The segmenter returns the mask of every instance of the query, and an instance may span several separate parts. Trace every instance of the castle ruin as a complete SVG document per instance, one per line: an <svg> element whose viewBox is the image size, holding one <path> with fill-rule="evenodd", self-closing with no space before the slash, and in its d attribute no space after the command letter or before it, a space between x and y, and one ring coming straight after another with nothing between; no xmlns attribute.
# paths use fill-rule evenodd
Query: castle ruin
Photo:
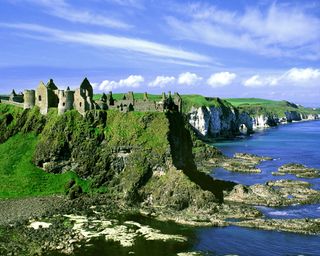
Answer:
<svg viewBox="0 0 320 256"><path fill-rule="evenodd" d="M133 111L150 112L162 112L170 110L181 112L182 110L182 101L180 96L177 92L172 96L170 92L168 94L162 93L161 100L158 101L149 99L147 93L144 93L142 99L135 99L133 91L124 94L122 98L117 100L113 98L112 91L107 94L103 93L100 100L94 101L93 98L93 90L92 86L86 77L81 84L80 87L73 91L69 87L65 90L59 90L51 78L47 84L45 84L41 81L36 90L25 90L23 94L22 93L18 94L13 90L9 97L1 100L1 102L20 106L26 109L30 109L36 106L40 107L40 113L46 115L50 108L57 108L59 116L69 110L76 109L81 115L85 115L86 111L93 110L105 110L114 109L123 112Z"/></svg>

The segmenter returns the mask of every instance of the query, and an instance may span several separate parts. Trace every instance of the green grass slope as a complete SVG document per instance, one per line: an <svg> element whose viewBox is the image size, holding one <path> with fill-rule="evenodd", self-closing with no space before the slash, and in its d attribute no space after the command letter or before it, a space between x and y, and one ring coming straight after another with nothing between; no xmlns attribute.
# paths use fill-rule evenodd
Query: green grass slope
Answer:
<svg viewBox="0 0 320 256"><path fill-rule="evenodd" d="M233 106L237 107L243 105L258 105L256 104L265 105L274 105L280 103L277 101L264 99L258 98L226 98L225 100L232 104Z"/></svg>
<svg viewBox="0 0 320 256"><path fill-rule="evenodd" d="M110 182L113 177L115 183L121 181L126 190L135 190L134 186L138 184L150 167L164 161L164 157L170 153L170 147L167 137L169 130L169 123L164 113L145 113L137 112L121 113L117 111L107 111L107 119L100 117L105 115L104 111L90 114L84 118L76 111L70 111L61 116L57 115L56 109L51 109L47 116L40 115L37 108L25 112L20 108L10 105L0 104L0 166L0 198L8 197L35 196L64 193L64 185L73 178L83 191L91 193L108 191L106 182ZM123 148L133 150L132 156L127 160L129 163L126 171L119 176L118 172L123 168L121 159L116 157ZM45 172L34 164L41 166L46 162L53 162L54 169ZM62 161L68 162L67 168L61 169L58 164ZM72 165L78 166L73 172Z"/></svg>
<svg viewBox="0 0 320 256"><path fill-rule="evenodd" d="M170 207L176 209L183 209L192 205L197 206L206 205L217 200L216 194L221 199L222 192L220 187L216 188L211 176L200 178L202 173L197 171L193 154L193 140L182 115L176 113L146 112L134 112L122 113L118 111L88 111L84 117L74 110L59 116L56 109L51 109L47 115L43 116L39 114L39 109L23 110L16 107L0 104L0 198L61 194L65 193L65 186L72 178L87 193L107 193L111 196L130 204L146 202L163 207ZM156 198L154 202L149 202L150 195ZM169 194L161 193L170 190ZM42 167L45 171L37 167Z"/></svg>
<svg viewBox="0 0 320 256"><path fill-rule="evenodd" d="M280 117L284 116L284 113L292 111L304 114L306 115L311 114L320 114L320 109L315 109L303 107L304 106L294 104L287 101L279 101L271 100L256 98L226 98L225 100L231 104L237 107L240 111L244 111L252 115L276 115Z"/></svg>
<svg viewBox="0 0 320 256"><path fill-rule="evenodd" d="M1 158L0 161L1 166L0 171L0 198L8 198L30 196L38 196L56 194L61 194L65 193L64 186L69 180L74 179L84 190L88 190L88 181L85 181L78 178L76 174L72 172L68 172L61 174L55 174L47 173L37 167L32 163L32 159L36 145L38 141L38 137L33 133L23 134L19 133L12 137L2 144L0 144L0 154Z"/></svg>

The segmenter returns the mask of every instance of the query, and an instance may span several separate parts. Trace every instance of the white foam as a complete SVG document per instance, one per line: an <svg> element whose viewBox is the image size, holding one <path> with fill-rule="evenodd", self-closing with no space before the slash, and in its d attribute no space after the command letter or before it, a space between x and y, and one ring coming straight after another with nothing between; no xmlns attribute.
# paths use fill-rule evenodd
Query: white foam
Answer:
<svg viewBox="0 0 320 256"><path fill-rule="evenodd" d="M48 228L52 225L51 223L43 222L33 222L28 226L31 228L35 229L44 228Z"/></svg>
<svg viewBox="0 0 320 256"><path fill-rule="evenodd" d="M271 215L280 216L287 216L288 214L288 212L282 211L276 211L268 213Z"/></svg>

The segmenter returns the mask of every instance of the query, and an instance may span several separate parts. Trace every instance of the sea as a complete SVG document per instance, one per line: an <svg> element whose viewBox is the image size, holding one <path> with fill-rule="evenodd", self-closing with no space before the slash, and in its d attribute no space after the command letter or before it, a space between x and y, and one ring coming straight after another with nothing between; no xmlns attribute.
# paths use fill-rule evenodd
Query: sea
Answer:
<svg viewBox="0 0 320 256"><path fill-rule="evenodd" d="M165 233L179 234L188 238L188 242L180 243L172 241L163 242L138 239L132 247L124 248L115 243L98 240L90 246L78 250L75 255L131 255L148 256L184 255L176 253L186 251L200 252L205 255L242 255L246 256L255 255L269 256L274 255L293 255L320 256L320 236L296 234L287 232L270 231L232 226L224 227L191 228L171 223L165 223L139 216L131 216L132 220L157 229ZM260 183L262 184L270 180L285 179L297 179L294 175L278 176L272 176L272 172L282 165L288 163L301 163L309 167L320 168L320 121L309 121L288 124L256 131L253 135L227 140L218 141L212 145L217 147L226 155L231 156L238 152L244 152L273 158L273 160L264 162L258 167L263 171L258 174L246 174L230 172L220 168L212 170L212 176L218 179L233 181L248 185ZM258 207L268 218L286 219L293 218L320 218L320 203L311 205L298 205L280 208ZM310 182L315 189L320 189L320 179L300 179Z"/></svg>
<svg viewBox="0 0 320 256"><path fill-rule="evenodd" d="M277 176L272 175L272 171L277 171L278 167L288 163L300 163L313 168L320 168L320 121L307 121L303 122L297 122L270 128L258 130L250 136L243 137L227 140L223 140L213 144L218 148L226 155L231 157L238 152L248 153L271 157L274 160L262 162L258 167L263 171L257 174L246 174L227 171L221 168L213 170L211 175L218 179L233 181L239 183L248 185L257 184L263 184L269 180L286 179L294 179L304 180L310 182L313 188L319 190L320 188L320 179L305 179L297 178L293 175ZM210 255L311 255L320 255L320 236L315 236L295 234L286 232L268 231L236 227L230 227L224 228L202 228L197 231L198 242L193 246L198 250L206 252ZM299 205L279 208L257 207L263 212L267 218L287 219L294 218L320 218L320 204L315 204L311 205Z"/></svg>

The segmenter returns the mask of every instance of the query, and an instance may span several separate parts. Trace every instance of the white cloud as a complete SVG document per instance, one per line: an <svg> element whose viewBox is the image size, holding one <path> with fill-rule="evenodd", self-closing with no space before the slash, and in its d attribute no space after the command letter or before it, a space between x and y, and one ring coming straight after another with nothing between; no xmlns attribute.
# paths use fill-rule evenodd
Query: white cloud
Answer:
<svg viewBox="0 0 320 256"><path fill-rule="evenodd" d="M199 83L202 79L203 78L194 73L186 72L180 74L178 80L178 84L185 85L194 85Z"/></svg>
<svg viewBox="0 0 320 256"><path fill-rule="evenodd" d="M298 68L293 68L284 74L284 75L283 79L287 79L287 80L299 83L302 82L302 83L306 82L315 81L318 79L320 79L320 69L304 68L306 69Z"/></svg>
<svg viewBox="0 0 320 256"><path fill-rule="evenodd" d="M41 36L45 36L46 41L49 35L51 40L55 40L59 42L66 42L82 44L98 47L118 49L136 52L154 56L186 61L197 62L210 62L211 60L209 57L196 53L175 48L170 46L149 41L141 39L103 34L86 33L67 31L59 30L35 24L23 23L0 23L0 27L4 27L21 30L39 33Z"/></svg>
<svg viewBox="0 0 320 256"><path fill-rule="evenodd" d="M154 80L149 83L149 86L152 87L158 87L163 88L167 85L173 84L175 81L176 80L175 77L171 76L157 76Z"/></svg>
<svg viewBox="0 0 320 256"><path fill-rule="evenodd" d="M258 75L254 75L243 82L243 85L247 87L260 87L265 85L265 81L263 81L261 77Z"/></svg>
<svg viewBox="0 0 320 256"><path fill-rule="evenodd" d="M144 77L140 75L130 75L128 78L119 80L120 81L113 81L105 80L100 83L97 87L100 91L111 91L115 89L122 88L136 88L141 86L142 85L140 84L144 82Z"/></svg>
<svg viewBox="0 0 320 256"><path fill-rule="evenodd" d="M257 8L247 8L244 12L226 11L207 4L192 4L184 8L180 8L181 14L186 15L183 20L175 17L168 17L167 22L172 30L172 34L181 39L186 39L218 47L244 50L254 53L268 56L291 57L295 57L316 60L320 59L320 47L319 43L320 39L320 18L304 8L287 5L275 4L271 4L266 10L262 11Z"/></svg>
<svg viewBox="0 0 320 256"><path fill-rule="evenodd" d="M40 5L46 13L51 15L71 22L88 24L100 26L107 27L122 29L127 29L133 26L118 19L113 18L108 15L104 15L88 11L89 10L83 10L77 9L72 6L64 0L24 0L24 3L29 2L36 5Z"/></svg>
<svg viewBox="0 0 320 256"><path fill-rule="evenodd" d="M236 74L235 73L225 72L218 72L220 73L215 73L211 75L207 81L207 84L211 86L212 87L220 87L225 86L232 83L232 81L236 78Z"/></svg>
<svg viewBox="0 0 320 256"><path fill-rule="evenodd" d="M289 70L280 74L269 74L261 76L262 75L254 75L244 81L243 80L243 85L247 87L252 87L275 86L297 86L308 87L319 86L320 82L320 69L308 68L293 68Z"/></svg>

